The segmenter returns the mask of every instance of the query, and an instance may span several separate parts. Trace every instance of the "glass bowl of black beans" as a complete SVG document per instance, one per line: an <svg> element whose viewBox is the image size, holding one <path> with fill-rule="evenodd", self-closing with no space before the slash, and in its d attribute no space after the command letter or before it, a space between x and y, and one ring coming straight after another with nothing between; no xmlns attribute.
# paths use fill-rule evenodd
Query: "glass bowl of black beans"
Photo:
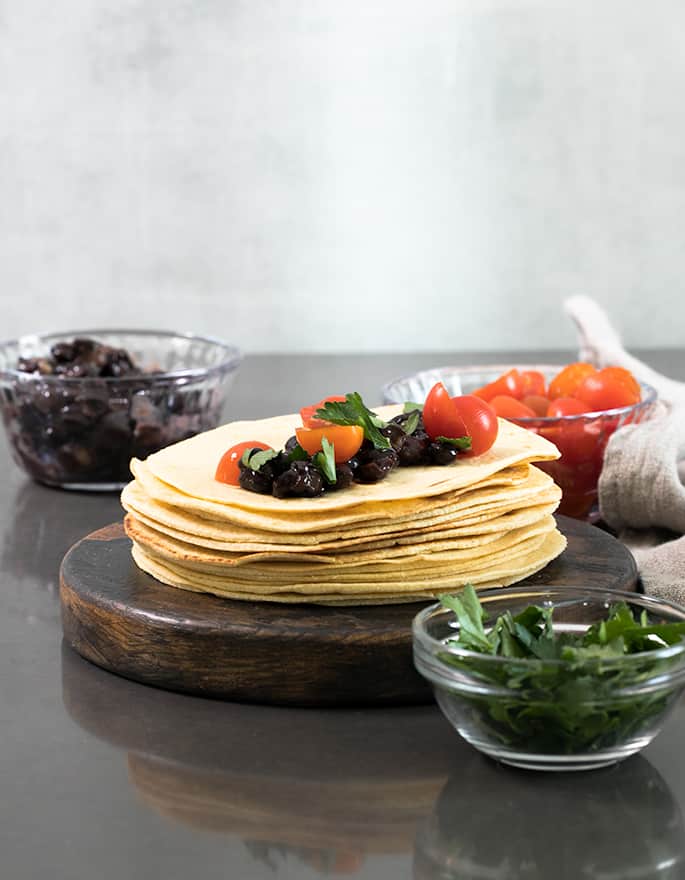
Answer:
<svg viewBox="0 0 685 880"><path fill-rule="evenodd" d="M161 448L217 426L222 421L226 399L242 357L237 347L211 338L161 331L131 330L88 330L82 331L26 336L0 344L0 408L14 459L35 481L55 487L79 490L116 491L130 480L129 460L133 457L144 458Z"/></svg>

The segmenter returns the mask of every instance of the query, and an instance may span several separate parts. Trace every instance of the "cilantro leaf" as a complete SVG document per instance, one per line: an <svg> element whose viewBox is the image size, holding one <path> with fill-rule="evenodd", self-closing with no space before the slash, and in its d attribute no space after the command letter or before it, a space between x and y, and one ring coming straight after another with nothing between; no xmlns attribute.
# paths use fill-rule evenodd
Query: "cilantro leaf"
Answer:
<svg viewBox="0 0 685 880"><path fill-rule="evenodd" d="M472 443L472 438L469 436L465 436L457 438L450 438L443 436L439 436L435 439L440 442L448 444L460 450L470 450Z"/></svg>
<svg viewBox="0 0 685 880"><path fill-rule="evenodd" d="M418 403L414 402L405 402L403 406L403 413L405 414L414 412L418 412L420 415L423 411L423 404Z"/></svg>
<svg viewBox="0 0 685 880"><path fill-rule="evenodd" d="M284 453L286 461L290 464L296 461L309 459L309 455L298 442L286 453Z"/></svg>
<svg viewBox="0 0 685 880"><path fill-rule="evenodd" d="M329 483L335 483L337 480L334 455L334 444L330 443L326 437L322 437L322 451L316 453L313 457L312 461L315 466L322 472Z"/></svg>
<svg viewBox="0 0 685 880"><path fill-rule="evenodd" d="M444 595L440 597L441 604L455 612L459 625L459 638L449 643L471 650L479 650L485 653L492 653L492 646L485 632L483 625L483 612L476 594L475 590L471 584L467 584L460 597L455 595Z"/></svg>
<svg viewBox="0 0 685 880"><path fill-rule="evenodd" d="M315 417L339 425L357 425L363 428L365 438L371 442L376 449L392 449L389 439L382 434L379 429L385 427L386 423L365 406L359 392L347 393L344 401L328 401L316 411Z"/></svg>

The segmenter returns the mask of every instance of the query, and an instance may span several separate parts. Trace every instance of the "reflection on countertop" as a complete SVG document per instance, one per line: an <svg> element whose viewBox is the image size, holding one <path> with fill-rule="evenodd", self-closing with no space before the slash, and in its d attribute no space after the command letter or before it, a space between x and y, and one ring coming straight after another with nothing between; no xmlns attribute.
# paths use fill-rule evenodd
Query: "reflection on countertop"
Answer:
<svg viewBox="0 0 685 880"><path fill-rule="evenodd" d="M63 702L72 720L98 738L127 751L129 779L143 803L160 815L194 828L234 835L241 839L253 858L274 869L292 858L322 873L355 873L371 855L405 854L411 863L417 829L428 818L450 773L470 757L470 751L433 707L394 709L296 709L229 703L179 695L139 685L103 671L77 656L65 643L62 650Z"/></svg>
<svg viewBox="0 0 685 880"><path fill-rule="evenodd" d="M482 756L475 756L451 774L428 820L424 822L417 836L414 864L414 880L584 880L675 880L683 877L685 869L685 832L681 811L668 785L647 759L639 755L606 769L582 773L544 773L516 770L499 765Z"/></svg>

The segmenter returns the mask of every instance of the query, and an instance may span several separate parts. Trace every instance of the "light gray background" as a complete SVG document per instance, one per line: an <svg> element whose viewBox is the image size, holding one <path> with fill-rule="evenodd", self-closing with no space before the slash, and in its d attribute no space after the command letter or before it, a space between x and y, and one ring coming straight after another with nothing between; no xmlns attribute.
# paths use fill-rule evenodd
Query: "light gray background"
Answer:
<svg viewBox="0 0 685 880"><path fill-rule="evenodd" d="M682 345L685 225L685 54L682 49L685 8L678 0L539 0L351 0L0 0L0 290L3 335L90 326L141 325L209 332L236 341L249 351L435 350L573 347L574 334L559 305L570 293L587 292L606 305L630 346Z"/></svg>

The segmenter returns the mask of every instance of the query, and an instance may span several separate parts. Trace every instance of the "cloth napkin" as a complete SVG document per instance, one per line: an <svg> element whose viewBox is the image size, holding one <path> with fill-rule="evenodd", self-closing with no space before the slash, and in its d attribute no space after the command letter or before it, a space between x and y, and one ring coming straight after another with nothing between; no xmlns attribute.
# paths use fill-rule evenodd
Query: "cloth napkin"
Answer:
<svg viewBox="0 0 685 880"><path fill-rule="evenodd" d="M584 296L575 296L564 302L564 308L576 325L579 342L579 359L593 363L598 367L613 365L629 368L636 377L658 389L659 401L654 417L640 424L624 426L614 433L608 443L598 489L601 517L635 556L644 592L685 605L685 385L660 374L627 352L606 314L594 300Z"/></svg>

